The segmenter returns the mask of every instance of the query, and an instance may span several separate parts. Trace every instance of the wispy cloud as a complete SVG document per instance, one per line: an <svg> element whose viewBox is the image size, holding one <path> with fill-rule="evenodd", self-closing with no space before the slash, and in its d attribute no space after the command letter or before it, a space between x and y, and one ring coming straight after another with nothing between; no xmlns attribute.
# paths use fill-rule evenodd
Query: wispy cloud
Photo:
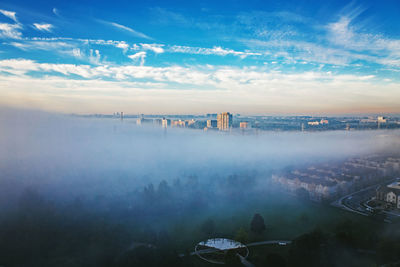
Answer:
<svg viewBox="0 0 400 267"><path fill-rule="evenodd" d="M141 52L140 52L127 56L135 62L139 62L141 66L143 66L145 62L146 54L147 53L143 51ZM120 77L123 77L119 75L117 75Z"/></svg>
<svg viewBox="0 0 400 267"><path fill-rule="evenodd" d="M187 14L181 13L176 12L176 8L175 10L158 7L153 7L155 8L150 8L151 23L158 25L170 25L187 28L194 28L207 31L214 31L217 33L231 31L234 26L233 24L227 25L225 20L230 16L214 15L208 14L203 17L194 17Z"/></svg>
<svg viewBox="0 0 400 267"><path fill-rule="evenodd" d="M141 48L145 50L149 50L152 51L157 54L163 53L165 52L163 48L164 45L160 44L140 44ZM134 49L136 48L135 46Z"/></svg>
<svg viewBox="0 0 400 267"><path fill-rule="evenodd" d="M131 102L137 101L138 95L148 103L158 103L167 108L176 107L184 103L192 103L200 109L206 104L211 108L215 108L209 103L209 99L221 99L215 107L222 104L239 109L245 105L252 111L262 110L266 113L266 106L275 112L302 111L349 111L366 110L370 107L374 107L389 111L399 111L397 100L400 96L400 84L393 81L385 81L385 90L382 90L381 82L373 75L336 74L331 72L317 72L309 71L291 74L269 71L265 68L209 67L211 66L181 67L177 66L165 67L135 66L131 65L121 66L96 66L69 64L56 64L40 63L30 60L14 59L12 60L0 60L0 96L13 93L3 89L12 86L20 92L32 92L33 87L39 98L49 97L48 91L73 98L78 97L83 93L91 91L91 96L95 95L100 96L109 101L109 92L122 95L125 101L128 96ZM140 60L144 53L140 52L131 57ZM189 84L190 90L180 90L180 85L187 89ZM47 79L41 79L39 75L45 75ZM187 110L192 110L195 106L190 106ZM75 75L82 77L78 80ZM345 93L346 99L342 100Z"/></svg>
<svg viewBox="0 0 400 267"><path fill-rule="evenodd" d="M32 71L40 71L48 73L60 73L66 75L76 74L82 77L87 78L91 77L90 71L90 67L86 65L59 64L38 63L32 60L18 59L19 60L13 59L8 60L4 60L0 61L0 71L11 73L17 75L21 75L23 76Z"/></svg>
<svg viewBox="0 0 400 267"><path fill-rule="evenodd" d="M363 55L378 64L400 67L400 40L386 38L380 34L369 33L365 31L361 32L353 25L360 11L356 12L354 12L348 15L343 15L335 22L328 24L327 27L328 34L327 36L330 43L338 47L348 50L354 54Z"/></svg>
<svg viewBox="0 0 400 267"><path fill-rule="evenodd" d="M127 26L122 25L115 22L111 22L103 20L96 20L104 24L106 24L114 27L115 28L128 32L133 35L140 38L147 39L151 40L152 38L143 33L142 33L131 28Z"/></svg>
<svg viewBox="0 0 400 267"><path fill-rule="evenodd" d="M193 23L190 19L179 13L159 7L155 7L150 9L150 13L154 21L155 19L158 24L173 24L183 26L192 25Z"/></svg>
<svg viewBox="0 0 400 267"><path fill-rule="evenodd" d="M54 7L52 10L52 11L56 16L60 16L60 13L58 9Z"/></svg>
<svg viewBox="0 0 400 267"><path fill-rule="evenodd" d="M7 44L22 50L27 51L41 50L42 51L50 51L58 54L67 57L71 56L79 60L84 61L96 65L103 63L101 54L99 49L93 49L87 46L82 46L83 41L60 38L35 38L34 40L30 39L23 39L20 41L14 41Z"/></svg>
<svg viewBox="0 0 400 267"><path fill-rule="evenodd" d="M74 48L71 50L65 51L64 53L70 54L77 59L80 60L86 61L94 65L99 65L103 63L101 54L99 50L97 49L90 49L85 51L85 50L78 48Z"/></svg>
<svg viewBox="0 0 400 267"><path fill-rule="evenodd" d="M16 12L4 10L2 9L0 9L0 13L9 18L13 20L13 21L18 23L18 21L16 17Z"/></svg>
<svg viewBox="0 0 400 267"><path fill-rule="evenodd" d="M0 38L4 38L19 39L21 38L22 34L20 30L24 27L19 23L17 18L16 16L16 12L0 9L0 13L9 18L15 22L14 24L6 23L0 23Z"/></svg>
<svg viewBox="0 0 400 267"><path fill-rule="evenodd" d="M8 60L0 60L0 71L8 70L23 71L27 72L36 70L49 71L54 71L66 74L77 74L81 68L85 70L83 77L96 78L115 78L116 80L125 79L141 79L145 78L160 82L186 83L196 85L212 85L218 87L225 88L234 85L235 88L240 88L241 86L260 85L264 88L268 88L268 84L273 84L292 82L331 82L335 83L365 81L370 81L377 77L373 75L365 75L335 74L331 72L320 72L310 71L298 73L286 74L280 72L268 71L262 67L257 68L249 67L245 67L241 68L224 66L220 67L205 66L187 67L174 66L168 67L155 67L124 65L125 66L97 66L66 64L57 64L39 63L33 60L13 59ZM136 60L140 61L146 57L146 53L142 51L129 56L132 60ZM99 51L92 50L91 55L98 58L100 57ZM77 56L81 56L82 52L78 50L74 50Z"/></svg>
<svg viewBox="0 0 400 267"><path fill-rule="evenodd" d="M21 38L22 34L20 31L22 29L22 25L18 24L12 24L4 23L0 23L0 38L4 38L19 39Z"/></svg>
<svg viewBox="0 0 400 267"><path fill-rule="evenodd" d="M241 41L248 46L255 50L262 51L266 55L275 60L279 58L283 59L287 63L295 63L301 61L306 61L314 63L319 63L337 65L342 66L349 65L353 60L358 59L349 52L340 49L328 47L310 42L290 40L278 40L264 41L256 39L252 39L248 40L246 39Z"/></svg>
<svg viewBox="0 0 400 267"><path fill-rule="evenodd" d="M54 27L52 24L44 23L33 23L34 28L40 31L47 32L51 32Z"/></svg>
<svg viewBox="0 0 400 267"><path fill-rule="evenodd" d="M100 51L96 49L97 50L91 49L90 50L89 56L89 60L92 64L96 64L96 65L100 64L101 54L100 56Z"/></svg>
<svg viewBox="0 0 400 267"><path fill-rule="evenodd" d="M80 48L74 48L72 51L73 56L79 59L80 59L84 56L83 55L81 51Z"/></svg>
<svg viewBox="0 0 400 267"><path fill-rule="evenodd" d="M282 57L285 63L298 63L298 61L305 61L315 63L329 64L343 66L359 66L360 60L369 64L377 64L394 67L400 67L400 40L387 38L380 34L376 34L369 32L371 27L365 22L357 22L358 16L365 10L361 7L357 7L350 5L345 8L334 21L318 27L318 31L310 29L310 33L295 31L294 32L277 30L259 30L266 26L257 26L259 22L254 18L248 18L247 14L242 20L247 23L254 33L254 38L245 39L238 39L244 44L251 48L254 51L259 51L273 58ZM295 21L307 21L300 17Z"/></svg>
<svg viewBox="0 0 400 267"><path fill-rule="evenodd" d="M52 50L60 52L64 52L65 50L69 50L75 47L75 45L74 44L63 41L56 41L34 40L25 41L27 40L23 40L20 42L12 42L8 44L18 48L26 51L31 50L37 50L52 51Z"/></svg>
<svg viewBox="0 0 400 267"><path fill-rule="evenodd" d="M121 49L125 52L129 49L129 45L127 43L123 42L119 42L114 46Z"/></svg>
<svg viewBox="0 0 400 267"><path fill-rule="evenodd" d="M94 39L74 39L75 41L82 42L89 45L91 44L108 46L112 46L123 50L124 53L127 52L130 46L127 42L123 41L110 40Z"/></svg>
<svg viewBox="0 0 400 267"><path fill-rule="evenodd" d="M205 55L217 55L222 56L231 55L238 56L242 58L244 58L248 56L260 56L261 54L256 52L252 52L246 51L245 52L232 50L233 49L226 49L219 46L215 46L212 48L191 47L187 46L182 46L174 45L169 48L169 52L180 53L196 54Z"/></svg>
<svg viewBox="0 0 400 267"><path fill-rule="evenodd" d="M81 39L57 37L48 38L38 37L32 38L24 38L3 43L25 51L49 51L64 56L70 56L82 61L86 61L89 63L97 65L101 63L107 63L105 59L106 57L101 55L99 46L111 46L123 50L124 53L129 50L130 45L123 41L105 40L99 39L95 40L89 39Z"/></svg>

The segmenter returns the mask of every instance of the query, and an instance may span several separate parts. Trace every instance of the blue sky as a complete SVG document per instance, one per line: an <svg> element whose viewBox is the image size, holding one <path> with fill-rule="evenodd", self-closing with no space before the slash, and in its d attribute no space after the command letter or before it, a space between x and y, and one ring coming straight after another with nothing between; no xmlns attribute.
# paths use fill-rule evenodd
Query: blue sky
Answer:
<svg viewBox="0 0 400 267"><path fill-rule="evenodd" d="M400 3L396 1L201 1L194 3L190 1L15 1L3 1L0 6L0 104L11 106L36 108L53 111L85 113L108 113L118 111L129 113L203 113L227 111L242 113L279 114L400 113Z"/></svg>

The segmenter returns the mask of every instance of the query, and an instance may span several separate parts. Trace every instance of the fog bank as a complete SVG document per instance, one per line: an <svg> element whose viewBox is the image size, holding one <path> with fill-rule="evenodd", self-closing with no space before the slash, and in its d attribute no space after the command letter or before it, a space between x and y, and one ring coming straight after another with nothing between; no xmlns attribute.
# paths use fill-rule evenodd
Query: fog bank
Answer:
<svg viewBox="0 0 400 267"><path fill-rule="evenodd" d="M295 132L262 132L257 135L245 135L216 132L205 132L198 130L169 128L165 130L160 127L150 126L137 126L133 120L82 118L36 111L8 109L2 107L0 114L0 168L2 188L11 187L15 190L29 186L61 197L71 197L83 194L122 194L142 187L150 183L158 183L163 180L169 183L182 176L197 176L200 183L207 184L213 179L239 173L256 173L261 182L268 180L271 172L289 166L318 162L338 161L349 157L398 149L400 131L344 131L309 133Z"/></svg>

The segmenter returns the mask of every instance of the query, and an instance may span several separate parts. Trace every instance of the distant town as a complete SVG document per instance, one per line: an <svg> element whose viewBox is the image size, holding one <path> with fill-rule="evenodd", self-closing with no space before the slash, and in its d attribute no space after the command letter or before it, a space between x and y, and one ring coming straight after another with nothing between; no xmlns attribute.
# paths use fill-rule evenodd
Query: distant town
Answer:
<svg viewBox="0 0 400 267"><path fill-rule="evenodd" d="M389 129L396 129L400 128L400 115L384 116L358 116L349 117L345 116L341 117L297 116L261 116L257 115L251 116L245 116L228 112L199 115L147 115L143 114L135 115L128 115L121 112L110 114L74 115L76 116L106 118L125 120L141 125L152 125L166 128L175 127L197 129L208 131L237 131L249 133L256 132L260 130L271 131L315 131L338 130L366 130Z"/></svg>
<svg viewBox="0 0 400 267"><path fill-rule="evenodd" d="M271 181L273 185L295 196L317 202L325 202L342 209L366 216L382 216L386 222L400 221L400 154L385 153L349 158L343 161L311 165L295 169L287 168L272 174ZM298 116L244 116L227 112L216 114L194 115L125 115L121 112L117 112L111 115L84 115L84 117L90 117L116 119L133 123L141 126L150 125L162 128L187 128L207 131L241 133L256 133L260 131L292 131L309 132L333 130L371 130L396 129L400 128L400 116L384 116L334 117Z"/></svg>
<svg viewBox="0 0 400 267"><path fill-rule="evenodd" d="M278 173L272 175L272 182L289 191L316 201L331 200L368 188L370 186L374 187L375 192L371 195L375 199L386 203L393 204L393 208L400 208L400 188L397 179L400 169L400 155L383 155L375 154L362 157L350 158L342 162L336 163L328 163L310 166L302 169L284 170Z"/></svg>

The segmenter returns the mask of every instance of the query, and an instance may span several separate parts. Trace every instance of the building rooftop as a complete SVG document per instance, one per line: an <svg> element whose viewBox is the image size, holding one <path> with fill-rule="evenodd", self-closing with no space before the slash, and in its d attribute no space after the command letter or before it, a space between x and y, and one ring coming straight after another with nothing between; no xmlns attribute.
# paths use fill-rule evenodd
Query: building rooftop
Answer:
<svg viewBox="0 0 400 267"><path fill-rule="evenodd" d="M389 188L398 189L400 189L400 181L396 181L392 183L386 186Z"/></svg>
<svg viewBox="0 0 400 267"><path fill-rule="evenodd" d="M207 241L203 241L198 244L201 246L205 246L210 248L214 248L220 250L224 250L235 249L245 247L244 245L239 242L230 239L222 238L214 238L212 239L208 239Z"/></svg>

